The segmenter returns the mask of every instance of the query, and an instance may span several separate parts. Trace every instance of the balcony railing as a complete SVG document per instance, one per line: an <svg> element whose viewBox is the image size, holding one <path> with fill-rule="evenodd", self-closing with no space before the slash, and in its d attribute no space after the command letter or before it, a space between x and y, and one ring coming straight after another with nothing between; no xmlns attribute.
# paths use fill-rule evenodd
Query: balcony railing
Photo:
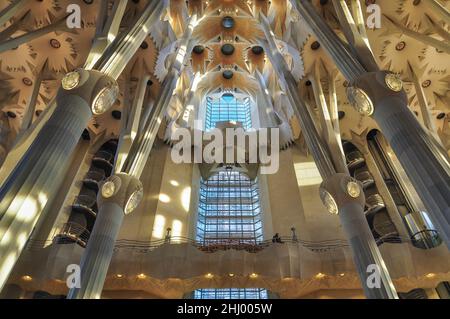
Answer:
<svg viewBox="0 0 450 319"><path fill-rule="evenodd" d="M244 250L251 253L255 253L267 248L272 245L281 245L286 243L297 244L316 252L332 250L349 246L346 240L333 240L317 242L298 240L294 240L290 237L281 237L281 242L273 242L272 240L268 240L252 243L247 239L236 239L216 240L210 239L203 241L199 241L185 237L177 237L173 237L150 242L146 241L136 241L123 239L116 241L115 249L131 249L143 252L151 251L165 244L190 244L203 252L208 253L233 249L236 250Z"/></svg>
<svg viewBox="0 0 450 319"><path fill-rule="evenodd" d="M357 169L355 172L355 178L363 184L363 188L366 189L373 185L374 185L375 182L373 177L367 169Z"/></svg>
<svg viewBox="0 0 450 319"><path fill-rule="evenodd" d="M90 236L90 232L82 226L78 224L73 222L68 223L64 224L59 234L54 237L54 242L61 244L69 242L75 242L81 246L86 247L88 241Z"/></svg>
<svg viewBox="0 0 450 319"><path fill-rule="evenodd" d="M256 243L250 243L246 240L223 240L211 242L199 241L185 237L175 236L170 238L152 241L142 241L122 239L117 240L115 246L114 250L134 250L143 253L150 252L164 245L190 244L199 250L206 253L213 253L219 251L232 250L244 250L251 253L257 253L273 245L294 244L304 247L313 252L326 252L349 247L348 241L339 239L323 241L314 241L294 240L290 237L281 237L281 242L274 242L271 240L267 240ZM62 243L56 239L63 238L70 239L82 245L86 245L90 235L89 231L75 223L68 223L63 226L62 231L53 238L53 243ZM408 237L403 237L396 233L389 233L376 240L378 245L385 243L403 243L413 241ZM30 240L27 245L27 248L33 250L46 245L52 241Z"/></svg>

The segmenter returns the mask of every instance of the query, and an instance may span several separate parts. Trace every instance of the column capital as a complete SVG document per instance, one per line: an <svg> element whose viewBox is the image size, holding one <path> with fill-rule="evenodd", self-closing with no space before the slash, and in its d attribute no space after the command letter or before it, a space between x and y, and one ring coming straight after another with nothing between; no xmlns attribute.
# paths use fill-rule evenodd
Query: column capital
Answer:
<svg viewBox="0 0 450 319"><path fill-rule="evenodd" d="M356 203L364 209L365 203L365 196L361 183L349 175L342 173L336 173L323 181L320 187L320 196L324 205L331 214L338 215L340 209L350 203Z"/></svg>
<svg viewBox="0 0 450 319"><path fill-rule="evenodd" d="M376 112L377 105L380 105L380 102L386 99L397 99L401 101L406 105L407 103L407 95L404 89L402 80L394 73L387 71L379 71L375 72L367 72L361 75L353 81L347 89L347 95L350 102L355 109L361 114L369 116Z"/></svg>
<svg viewBox="0 0 450 319"><path fill-rule="evenodd" d="M124 173L118 173L107 178L101 186L97 199L99 207L106 203L114 203L121 207L126 215L132 213L139 204L142 199L143 193L143 186L139 179L131 175Z"/></svg>
<svg viewBox="0 0 450 319"><path fill-rule="evenodd" d="M94 70L88 70L80 68L66 74L63 78L61 87L58 92L57 100L62 100L68 96L78 96L87 102L91 107L91 111L93 115L99 115L104 113L109 109L110 109L118 97L119 93L119 88L116 80L100 71Z"/></svg>

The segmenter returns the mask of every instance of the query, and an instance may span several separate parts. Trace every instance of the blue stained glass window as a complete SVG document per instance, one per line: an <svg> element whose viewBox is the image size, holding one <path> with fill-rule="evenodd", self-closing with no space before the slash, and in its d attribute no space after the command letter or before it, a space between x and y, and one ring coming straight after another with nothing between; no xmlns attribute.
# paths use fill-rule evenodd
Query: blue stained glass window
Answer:
<svg viewBox="0 0 450 319"><path fill-rule="evenodd" d="M258 184L256 180L252 180L246 175L231 168L217 173L205 181L201 179L200 186L200 194L197 225L197 240L205 245L216 244L257 244L263 240ZM237 99L233 94L225 94L218 98L207 97L206 124L206 130L214 129L217 122L228 121L240 122L245 130L251 129L250 98ZM242 289L230 288L228 289L199 289L194 292L194 299L268 299L267 289L249 288Z"/></svg>
<svg viewBox="0 0 450 319"><path fill-rule="evenodd" d="M255 244L261 241L263 236L259 200L259 191L256 179L252 181L251 179L239 171L219 171L206 181L201 181L200 190L200 195L198 211L197 236L197 240L205 244L224 243L228 242L231 244L242 243Z"/></svg>
<svg viewBox="0 0 450 319"><path fill-rule="evenodd" d="M247 288L243 289L235 288L229 288L227 289L199 289L194 292L194 299L268 299L268 294L266 289L256 288Z"/></svg>
<svg viewBox="0 0 450 319"><path fill-rule="evenodd" d="M220 97L207 97L207 106L205 124L205 129L208 131L215 128L217 122L230 121L240 122L245 130L250 129L252 125L251 121L250 106L250 100L248 97L244 98L237 98L232 94L224 94Z"/></svg>

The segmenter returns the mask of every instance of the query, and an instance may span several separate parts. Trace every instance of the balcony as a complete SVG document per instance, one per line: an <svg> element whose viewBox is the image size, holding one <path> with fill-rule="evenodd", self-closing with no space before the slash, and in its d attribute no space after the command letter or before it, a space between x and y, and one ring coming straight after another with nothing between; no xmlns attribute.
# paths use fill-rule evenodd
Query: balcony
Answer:
<svg viewBox="0 0 450 319"><path fill-rule="evenodd" d="M431 249L439 246L442 242L438 232L426 212L422 211L407 214L404 218L412 241L415 246L422 249Z"/></svg>
<svg viewBox="0 0 450 319"><path fill-rule="evenodd" d="M257 245L250 245L237 242L230 247L213 246L184 237L173 237L165 240L152 241L118 240L105 283L105 290L116 291L139 290L165 298L181 298L185 292L207 287L262 287L281 294L287 298L297 298L318 290L329 289L360 289L360 284L354 268L351 251L344 240L332 240L320 242L294 241L290 238L282 238L282 243L262 242ZM406 241L398 244L385 243L379 247L398 291L409 291L413 286L434 287L440 282L447 280L450 269L450 256L445 244L430 250L416 248L410 242ZM24 257L28 260L42 260L36 264L29 263L20 265L17 270L17 275L11 282L23 285L28 284L20 278L24 274L43 279L40 289L57 295L67 293L66 281L67 276L66 267L70 264L79 264L84 249L78 243L62 244L54 240L52 245L41 248L27 249ZM79 231L64 231L68 238L76 239L82 237Z"/></svg>
<svg viewBox="0 0 450 319"><path fill-rule="evenodd" d="M76 223L71 222L64 224L59 234L54 237L54 242L58 244L76 243L85 249L90 236L90 232L82 226Z"/></svg>

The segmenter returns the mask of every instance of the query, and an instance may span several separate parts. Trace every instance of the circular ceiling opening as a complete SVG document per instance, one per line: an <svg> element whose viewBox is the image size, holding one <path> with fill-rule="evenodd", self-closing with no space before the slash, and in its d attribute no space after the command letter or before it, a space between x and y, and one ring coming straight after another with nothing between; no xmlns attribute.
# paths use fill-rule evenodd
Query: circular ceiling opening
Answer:
<svg viewBox="0 0 450 319"><path fill-rule="evenodd" d="M90 134L88 130L86 129L85 128L82 134L83 141L84 140L90 140Z"/></svg>
<svg viewBox="0 0 450 319"><path fill-rule="evenodd" d="M142 42L141 46L139 47L144 50L148 49L149 46L147 42L143 41L145 42Z"/></svg>
<svg viewBox="0 0 450 319"><path fill-rule="evenodd" d="M225 70L223 73L223 76L224 78L229 80L229 79L233 78L233 71L229 70Z"/></svg>
<svg viewBox="0 0 450 319"><path fill-rule="evenodd" d="M264 51L264 49L260 46L255 46L253 47L252 47L251 51L252 49L252 51L255 55L259 55L263 53Z"/></svg>
<svg viewBox="0 0 450 319"><path fill-rule="evenodd" d="M222 22L222 26L226 29L230 29L234 27L235 23L234 19L230 16L227 16L223 18Z"/></svg>

